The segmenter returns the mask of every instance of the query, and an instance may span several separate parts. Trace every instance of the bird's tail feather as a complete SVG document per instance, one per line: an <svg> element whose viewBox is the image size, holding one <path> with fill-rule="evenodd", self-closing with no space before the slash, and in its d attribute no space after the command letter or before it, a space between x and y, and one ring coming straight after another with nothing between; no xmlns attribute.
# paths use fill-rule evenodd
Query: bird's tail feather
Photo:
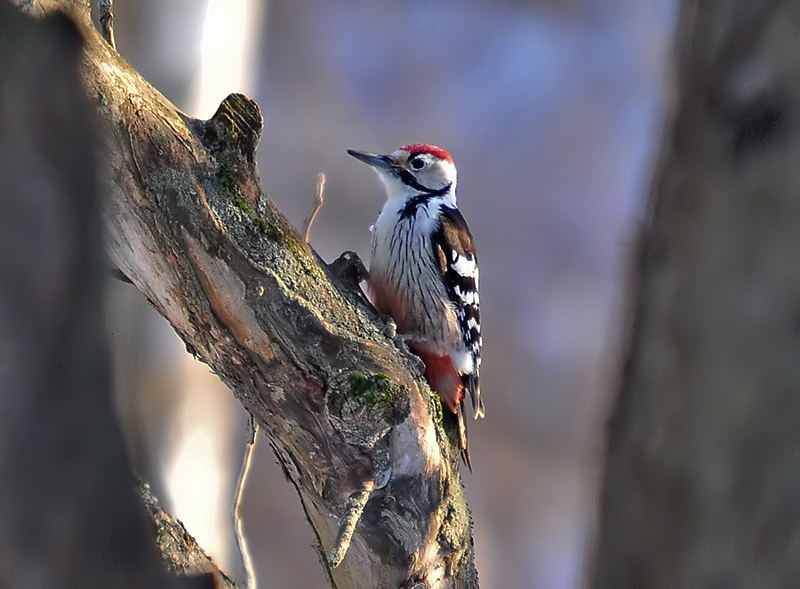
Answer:
<svg viewBox="0 0 800 589"><path fill-rule="evenodd" d="M474 419L483 418L485 415L485 408L481 396L477 373L471 373L462 376L463 386L469 392L474 412ZM462 405L462 412L463 410L463 403Z"/></svg>
<svg viewBox="0 0 800 589"><path fill-rule="evenodd" d="M467 426L466 420L464 419L465 411L465 402L462 396L456 416L458 423L459 445L462 459L471 472L472 472L471 460L468 443Z"/></svg>

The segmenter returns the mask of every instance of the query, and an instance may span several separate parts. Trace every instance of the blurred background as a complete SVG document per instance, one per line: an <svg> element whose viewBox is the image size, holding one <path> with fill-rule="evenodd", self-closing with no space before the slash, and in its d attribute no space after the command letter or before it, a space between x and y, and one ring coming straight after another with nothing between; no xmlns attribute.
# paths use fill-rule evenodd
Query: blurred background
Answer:
<svg viewBox="0 0 800 589"><path fill-rule="evenodd" d="M487 417L470 429L474 473L463 476L473 516L478 569L484 587L565 589L580 588L592 531L604 443L603 424L619 371L626 270L657 147L676 7L673 0L553 0L330 2L319 0L115 0L118 51L185 113L207 119L228 92L242 91L259 101L266 125L258 155L264 189L298 228L310 208L317 172L327 173L326 200L311 233L311 244L329 262L349 248L368 260L370 226L384 202L375 174L345 154L346 147L386 153L408 142L434 143L451 151L459 170L459 204L471 226L480 254L484 355L482 377ZM244 412L206 366L193 361L173 332L132 287L113 283L109 307L119 402L135 462L167 509L179 517L224 569L241 578L243 571L234 547L230 503L245 443ZM326 587L298 501L263 439L257 450L243 512L261 587Z"/></svg>

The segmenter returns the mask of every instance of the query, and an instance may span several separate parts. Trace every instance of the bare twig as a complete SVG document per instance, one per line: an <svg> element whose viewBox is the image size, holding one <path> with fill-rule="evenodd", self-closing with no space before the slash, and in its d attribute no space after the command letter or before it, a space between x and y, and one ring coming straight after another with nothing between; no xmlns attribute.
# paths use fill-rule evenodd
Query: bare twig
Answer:
<svg viewBox="0 0 800 589"><path fill-rule="evenodd" d="M247 445L237 483L233 506L233 515L237 545L241 555L246 574L246 589L257 589L257 580L251 555L240 512L243 497L251 468L253 455L255 450L260 427L251 414L248 418L247 431Z"/></svg>
<svg viewBox="0 0 800 589"><path fill-rule="evenodd" d="M351 543L352 537L357 524L361 517L368 500L375 486L374 481L368 479L362 489L351 494L348 498L344 506L345 511L341 519L339 529L334 546L330 550L328 556L329 563L332 568L337 567L343 560Z"/></svg>
<svg viewBox="0 0 800 589"><path fill-rule="evenodd" d="M304 239L306 243L309 243L310 235L310 231L314 221L319 211L324 203L324 189L326 178L324 173L319 173L317 177L317 182L315 196L311 211L309 213L304 223Z"/></svg>
<svg viewBox="0 0 800 589"><path fill-rule="evenodd" d="M113 0L98 0L100 31L102 37L116 50L116 44L114 32Z"/></svg>

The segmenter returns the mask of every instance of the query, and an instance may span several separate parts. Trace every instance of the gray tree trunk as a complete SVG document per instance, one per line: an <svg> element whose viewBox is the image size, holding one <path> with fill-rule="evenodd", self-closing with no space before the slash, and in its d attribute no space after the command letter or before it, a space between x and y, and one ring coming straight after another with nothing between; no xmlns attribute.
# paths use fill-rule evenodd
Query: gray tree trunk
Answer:
<svg viewBox="0 0 800 589"><path fill-rule="evenodd" d="M800 290L800 3L793 0L750 2L683 2L677 44L677 93L668 123L636 266L635 289L638 294L621 393L609 426L609 451L593 584L594 588L800 588Z"/></svg>

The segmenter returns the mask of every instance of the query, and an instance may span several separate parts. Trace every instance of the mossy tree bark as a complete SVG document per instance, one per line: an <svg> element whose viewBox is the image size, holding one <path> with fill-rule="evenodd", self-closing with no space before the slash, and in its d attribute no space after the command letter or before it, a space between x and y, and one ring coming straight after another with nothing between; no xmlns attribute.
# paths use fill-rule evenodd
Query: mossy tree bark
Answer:
<svg viewBox="0 0 800 589"><path fill-rule="evenodd" d="M682 1L677 50L677 91L651 196L649 215L641 240L635 288L638 292L628 359L620 395L612 419L593 586L602 588L755 587L800 587L798 544L800 533L800 323L800 50L800 4L791 0L756 2L704 2Z"/></svg>
<svg viewBox="0 0 800 589"><path fill-rule="evenodd" d="M80 77L100 123L109 175L104 214L106 242L114 262L168 320L190 349L216 372L265 431L290 483L296 488L315 537L322 562L331 585L338 588L413 587L477 587L470 519L458 471L458 455L441 424L441 408L410 359L382 334L382 325L354 286L341 279L304 242L263 192L254 159L263 122L257 104L240 94L228 97L210 121L196 120L180 112L136 73L92 28L86 3L79 0L36 0L23 3L33 15L65 10L78 24L86 38ZM339 567L330 566L327 556L357 520L351 545Z"/></svg>

